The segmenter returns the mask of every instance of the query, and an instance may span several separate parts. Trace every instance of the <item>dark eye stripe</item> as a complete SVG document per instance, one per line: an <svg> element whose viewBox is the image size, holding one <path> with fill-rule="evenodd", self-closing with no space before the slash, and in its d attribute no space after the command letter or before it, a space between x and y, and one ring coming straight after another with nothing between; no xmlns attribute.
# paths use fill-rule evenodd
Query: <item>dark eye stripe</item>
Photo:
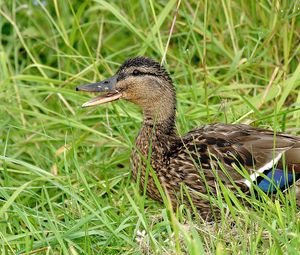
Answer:
<svg viewBox="0 0 300 255"><path fill-rule="evenodd" d="M127 75L126 75L123 73L119 73L118 76L117 81L119 81L123 80L127 77L129 76Z"/></svg>
<svg viewBox="0 0 300 255"><path fill-rule="evenodd" d="M140 76L144 75L157 76L162 76L162 75L154 73L148 72L143 72L139 71L135 73L132 73L133 76ZM135 69L134 71L136 71Z"/></svg>
<svg viewBox="0 0 300 255"><path fill-rule="evenodd" d="M137 77L135 76L141 76L146 75L159 77L157 76L163 76L162 74L158 74L149 72L144 72L138 71L138 73L134 74L135 73L127 74L123 73L119 73L117 80L118 81L120 81L126 79L128 77L133 76Z"/></svg>

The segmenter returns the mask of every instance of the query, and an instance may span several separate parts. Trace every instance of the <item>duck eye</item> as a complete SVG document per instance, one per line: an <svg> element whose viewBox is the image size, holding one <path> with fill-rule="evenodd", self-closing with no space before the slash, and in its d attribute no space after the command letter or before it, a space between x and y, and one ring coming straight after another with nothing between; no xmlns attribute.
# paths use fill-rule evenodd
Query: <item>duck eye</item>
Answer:
<svg viewBox="0 0 300 255"><path fill-rule="evenodd" d="M132 74L135 76L142 74L141 73L139 70L135 69Z"/></svg>

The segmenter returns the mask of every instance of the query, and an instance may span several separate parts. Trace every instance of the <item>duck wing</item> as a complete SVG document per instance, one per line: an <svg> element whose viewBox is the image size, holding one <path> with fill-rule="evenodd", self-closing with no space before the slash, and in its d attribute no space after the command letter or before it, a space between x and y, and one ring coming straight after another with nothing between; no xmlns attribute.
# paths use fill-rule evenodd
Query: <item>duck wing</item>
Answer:
<svg viewBox="0 0 300 255"><path fill-rule="evenodd" d="M199 187L199 180L196 181L196 172L204 174L207 183L213 186L216 180L216 176L229 186L232 184L232 180L241 187L246 190L255 182L264 191L274 191L278 188L284 189L296 179L300 178L300 138L291 136L281 133L275 133L269 130L259 129L246 125L213 124L192 130L183 137L173 149L170 162L172 168L176 169L177 174L182 175L181 179L191 187L195 188ZM248 171L251 181L234 168L234 165L241 166ZM220 167L220 163L226 168L226 172ZM268 177L263 179L262 174Z"/></svg>

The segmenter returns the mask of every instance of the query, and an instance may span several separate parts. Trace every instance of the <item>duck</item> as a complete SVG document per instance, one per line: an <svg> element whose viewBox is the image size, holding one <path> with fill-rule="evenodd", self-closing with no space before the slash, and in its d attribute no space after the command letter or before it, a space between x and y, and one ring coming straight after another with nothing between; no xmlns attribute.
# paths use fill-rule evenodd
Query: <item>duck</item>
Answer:
<svg viewBox="0 0 300 255"><path fill-rule="evenodd" d="M176 128L176 92L170 75L160 63L148 57L139 56L126 60L112 77L102 81L76 87L76 91L95 92L101 94L83 104L82 107L91 107L122 99L138 105L142 109L143 115L143 120L133 148L131 156L132 176L139 184L141 190L146 189L148 196L155 200L162 202L163 196L159 186L163 189L173 208L177 208L181 203L193 206L203 217L209 217L215 210L212 206L208 195L216 195L220 190L219 184L222 183L224 187L238 193L237 191L247 194L254 190L267 194L271 194L288 189L295 183L299 183L300 173L300 137L242 124L234 124L214 123L195 128L184 135L178 135ZM183 185L188 194L181 195Z"/></svg>

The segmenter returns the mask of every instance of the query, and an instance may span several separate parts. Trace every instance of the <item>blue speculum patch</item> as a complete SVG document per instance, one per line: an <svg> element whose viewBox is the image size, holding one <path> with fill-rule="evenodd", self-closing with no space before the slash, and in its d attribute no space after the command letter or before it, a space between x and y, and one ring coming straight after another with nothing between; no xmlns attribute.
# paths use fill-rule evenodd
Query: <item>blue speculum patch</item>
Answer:
<svg viewBox="0 0 300 255"><path fill-rule="evenodd" d="M257 184L260 189L265 192L273 192L277 190L278 189L282 190L286 188L293 183L294 178L295 178L296 181L299 177L299 175L294 177L294 176L293 173L290 173L286 171L284 171L280 169L271 169L264 172L265 176L261 176L257 178Z"/></svg>

